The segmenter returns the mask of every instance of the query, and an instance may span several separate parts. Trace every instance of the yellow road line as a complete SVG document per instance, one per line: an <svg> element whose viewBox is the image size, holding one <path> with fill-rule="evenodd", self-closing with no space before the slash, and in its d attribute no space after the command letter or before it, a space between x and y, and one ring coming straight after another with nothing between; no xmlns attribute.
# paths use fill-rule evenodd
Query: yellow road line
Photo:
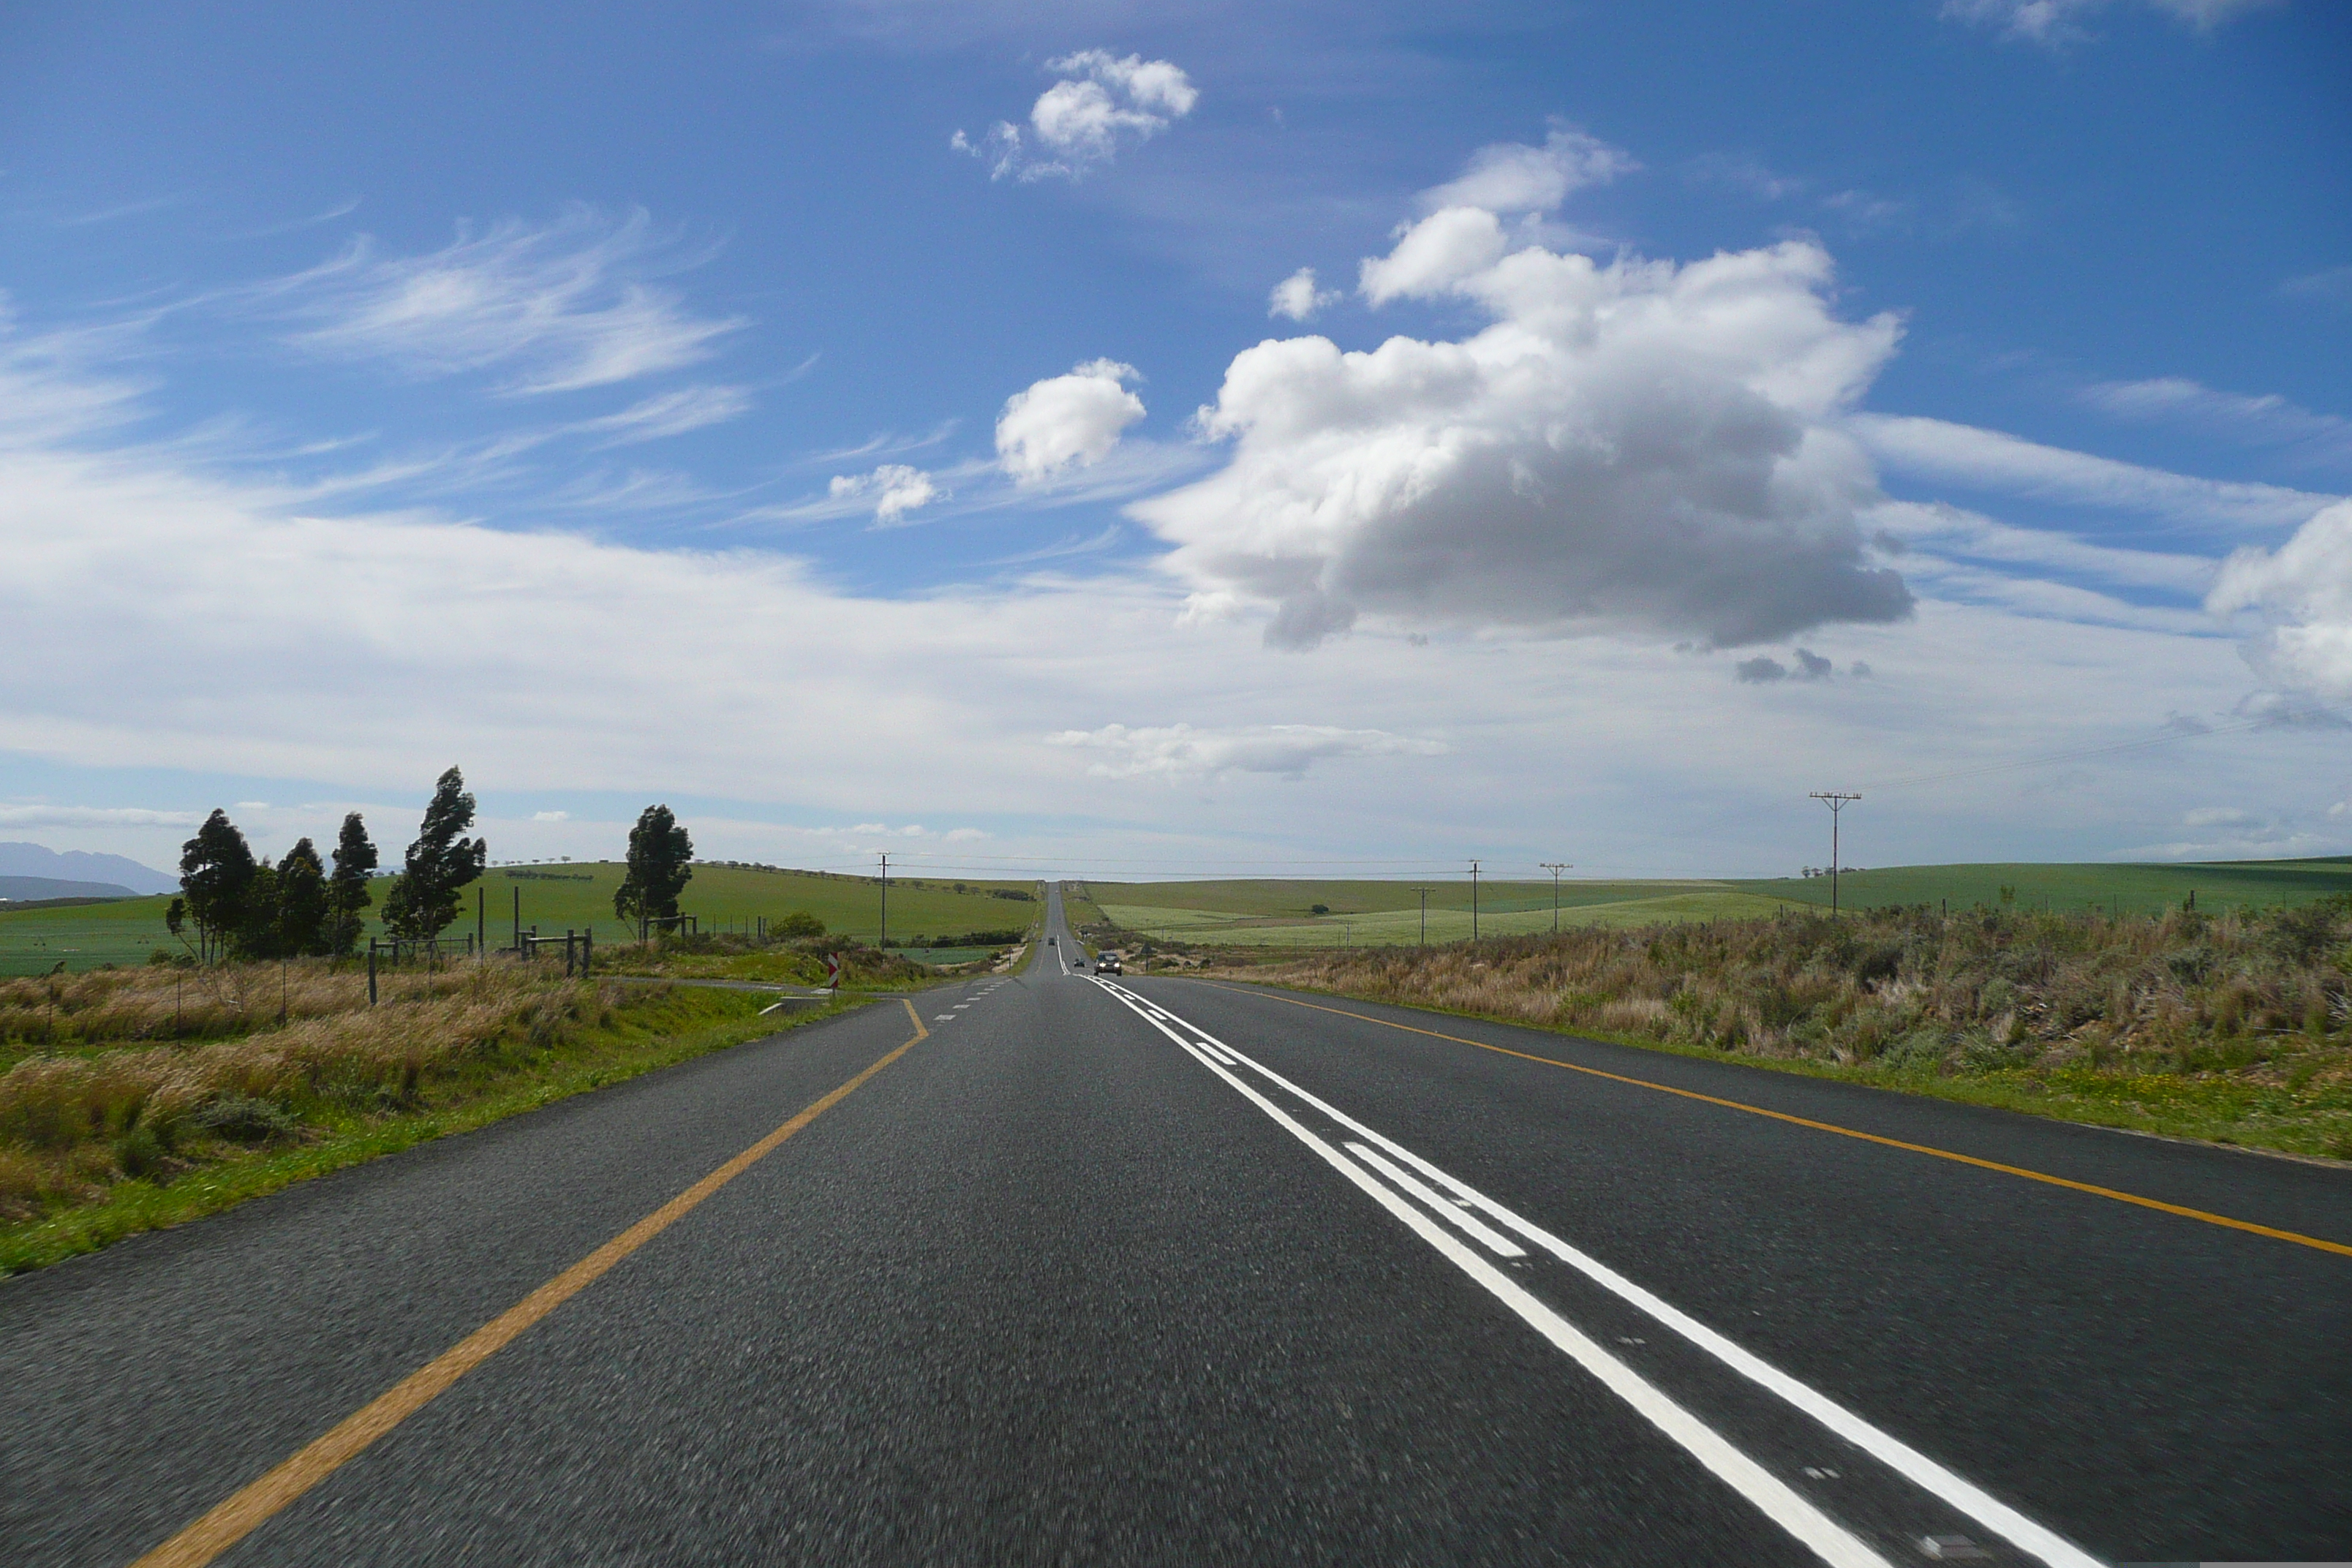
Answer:
<svg viewBox="0 0 2352 1568"><path fill-rule="evenodd" d="M1447 1041L1618 1082L1655 1090L1812 1129L1946 1160L2351 1258L2352 1246L2250 1222L1939 1148L1912 1142L1490 1044L1261 991L1243 993Z"/></svg>
<svg viewBox="0 0 2352 1568"><path fill-rule="evenodd" d="M259 1479L236 1493L134 1563L132 1568L201 1568L323 1480L499 1350L866 1083L929 1035L910 1002L905 1003L916 1034L661 1206L569 1268Z"/></svg>

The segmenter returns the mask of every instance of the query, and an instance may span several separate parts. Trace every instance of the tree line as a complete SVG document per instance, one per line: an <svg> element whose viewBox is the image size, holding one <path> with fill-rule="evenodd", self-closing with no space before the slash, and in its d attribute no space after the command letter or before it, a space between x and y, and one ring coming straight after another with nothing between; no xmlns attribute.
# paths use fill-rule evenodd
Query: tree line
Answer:
<svg viewBox="0 0 2352 1568"><path fill-rule="evenodd" d="M373 894L370 882L381 861L360 812L347 814L329 868L305 836L277 864L257 856L225 810L216 807L185 845L180 865L182 890L166 910L166 927L202 962L347 955L355 951ZM456 919L463 888L479 878L487 861L487 841L465 837L474 821L477 803L454 765L441 776L400 871L386 886L382 913L386 931L396 939L419 942L436 935Z"/></svg>
<svg viewBox="0 0 2352 1568"><path fill-rule="evenodd" d="M257 856L225 810L216 807L184 847L180 865L182 892L166 909L166 926L201 962L346 956L355 952L373 895L371 884L381 860L360 812L346 815L330 864L305 836L277 863ZM482 876L488 863L487 840L466 836L475 820L476 800L454 765L441 776L400 870L385 887L381 916L387 933L398 941L425 941L436 936L457 918L463 889ZM667 922L677 919L679 896L693 875L691 837L666 804L646 806L629 836L625 875L613 900L616 914L633 922Z"/></svg>

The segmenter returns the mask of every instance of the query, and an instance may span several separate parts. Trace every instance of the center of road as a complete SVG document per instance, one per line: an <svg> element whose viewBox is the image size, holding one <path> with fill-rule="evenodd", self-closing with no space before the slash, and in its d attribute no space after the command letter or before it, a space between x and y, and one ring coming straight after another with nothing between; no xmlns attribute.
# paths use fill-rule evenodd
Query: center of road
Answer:
<svg viewBox="0 0 2352 1568"><path fill-rule="evenodd" d="M1121 984L1097 977L1093 982L1168 1037L1374 1201L1822 1561L1844 1568L1888 1568L1886 1560L1848 1529L1601 1345L1490 1259L1516 1266L1528 1256L1527 1241L1655 1321L1756 1387L1769 1393L1955 1511L2056 1568L2098 1568L2096 1559L1968 1480L1735 1343L1633 1281L1187 1020ZM1318 1134L1306 1121L1318 1119L1340 1130L1338 1135Z"/></svg>

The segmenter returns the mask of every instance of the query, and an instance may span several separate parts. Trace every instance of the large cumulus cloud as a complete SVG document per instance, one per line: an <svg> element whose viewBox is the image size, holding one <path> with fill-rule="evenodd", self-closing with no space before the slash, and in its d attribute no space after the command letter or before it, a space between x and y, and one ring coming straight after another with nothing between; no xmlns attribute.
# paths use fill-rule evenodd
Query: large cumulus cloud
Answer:
<svg viewBox="0 0 2352 1568"><path fill-rule="evenodd" d="M1832 622L1889 622L1909 615L1913 598L1896 573L1870 562L1855 512L1878 498L1869 461L1834 426L1893 352L1899 328L1890 316L1849 322L1831 309L1832 260L1814 244L1797 242L1681 265L1624 258L1612 264L1519 242L1491 211L1456 205L1431 213L1362 268L1361 291L1373 305L1408 299L1474 306L1488 324L1459 342L1395 336L1370 352L1347 353L1319 335L1264 342L1236 356L1200 426L1234 444L1230 464L1208 479L1130 509L1176 547L1169 558L1203 612L1267 608L1269 645L1306 647L1371 614L1404 625L1559 631L1610 626L1730 647L1777 639Z"/></svg>
<svg viewBox="0 0 2352 1568"><path fill-rule="evenodd" d="M2318 511L2275 552L2252 547L2236 552L2226 563L2208 599L2207 607L2217 615L2250 616L2257 625L2246 651L2258 671L2279 685L2336 700L2352 700L2352 501L2341 501Z"/></svg>

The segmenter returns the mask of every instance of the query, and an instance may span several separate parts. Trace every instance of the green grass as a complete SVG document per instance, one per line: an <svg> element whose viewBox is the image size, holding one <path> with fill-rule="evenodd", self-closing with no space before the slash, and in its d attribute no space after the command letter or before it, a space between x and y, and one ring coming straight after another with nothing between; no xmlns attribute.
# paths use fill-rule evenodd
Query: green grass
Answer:
<svg viewBox="0 0 2352 1568"><path fill-rule="evenodd" d="M681 986L624 1006L611 1025L557 1047L527 1067L440 1086L414 1111L370 1116L347 1114L317 1130L313 1140L294 1147L241 1152L191 1171L164 1184L133 1179L114 1183L100 1201L0 1229L0 1277L96 1249L132 1234L184 1223L299 1182L451 1133L465 1131L576 1094L835 1015L838 1008L760 1016L768 997L759 994Z"/></svg>
<svg viewBox="0 0 2352 1568"><path fill-rule="evenodd" d="M1122 928L1160 940L1245 947L1411 945L1423 939L1423 924L1418 907L1366 913L1282 918L1192 908L1106 902L1102 911ZM1769 916L1779 908L1778 902L1737 892L1706 890L1561 903L1559 927L1643 925L1683 921ZM1499 911L1482 901L1475 929L1481 937L1531 934L1551 930L1554 918L1548 893L1541 908L1507 907ZM1469 940L1474 920L1468 909L1431 908L1426 920L1426 940L1433 944Z"/></svg>
<svg viewBox="0 0 2352 1568"><path fill-rule="evenodd" d="M2013 908L2135 914L2178 907L2193 890L2200 909L2214 910L2298 904L2352 889L2352 858L2315 860L2168 865L1999 864L1897 868L1854 872L1841 878L1841 902L1853 909L1948 903L1956 909L2000 905L2003 887L2012 889ZM1243 947L1389 946L1418 942L1423 929L1414 884L1395 881L1263 879L1151 883L1090 882L1071 904L1073 923L1090 923L1096 912L1129 931L1162 940ZM1559 889L1559 926L1613 927L1769 915L1786 906L1827 906L1831 898L1827 878L1734 880L1563 880ZM1552 883L1488 880L1477 889L1477 930L1481 936L1525 935L1551 929L1554 892ZM1465 879L1429 884L1427 940L1433 943L1466 940L1472 933L1472 888Z"/></svg>
<svg viewBox="0 0 2352 1568"><path fill-rule="evenodd" d="M708 931L751 931L761 915L773 920L799 910L814 915L832 931L872 942L881 936L879 890L874 879L707 864L698 866L680 904ZM42 973L62 961L69 971L142 963L158 947L180 951L163 922L169 898L158 896L76 907L0 911L0 975ZM601 942L614 942L633 935L613 913L612 899L624 873L620 863L601 862L491 868L478 886L488 941L496 948L510 942L518 890L523 927L558 935L568 929L593 929ZM900 936L946 935L1027 926L1043 911L1036 883L965 881L960 894L953 879L892 878L888 892L889 930ZM476 929L477 893L468 888L463 915L446 935L458 939ZM1031 893L1027 900L990 896L997 889Z"/></svg>
<svg viewBox="0 0 2352 1568"><path fill-rule="evenodd" d="M2210 910L2301 904L2333 894L2352 892L2352 857L2301 860L2167 864L1969 864L1876 868L1848 873L1839 878L1841 903L1856 909L1949 902L1954 909L2000 905L2003 887L2013 889L2015 908L2080 913L2093 906L2107 913L2150 914L2179 906L2192 891L2200 908ZM1759 897L1827 907L1832 896L1829 878L1738 881L1730 885Z"/></svg>

